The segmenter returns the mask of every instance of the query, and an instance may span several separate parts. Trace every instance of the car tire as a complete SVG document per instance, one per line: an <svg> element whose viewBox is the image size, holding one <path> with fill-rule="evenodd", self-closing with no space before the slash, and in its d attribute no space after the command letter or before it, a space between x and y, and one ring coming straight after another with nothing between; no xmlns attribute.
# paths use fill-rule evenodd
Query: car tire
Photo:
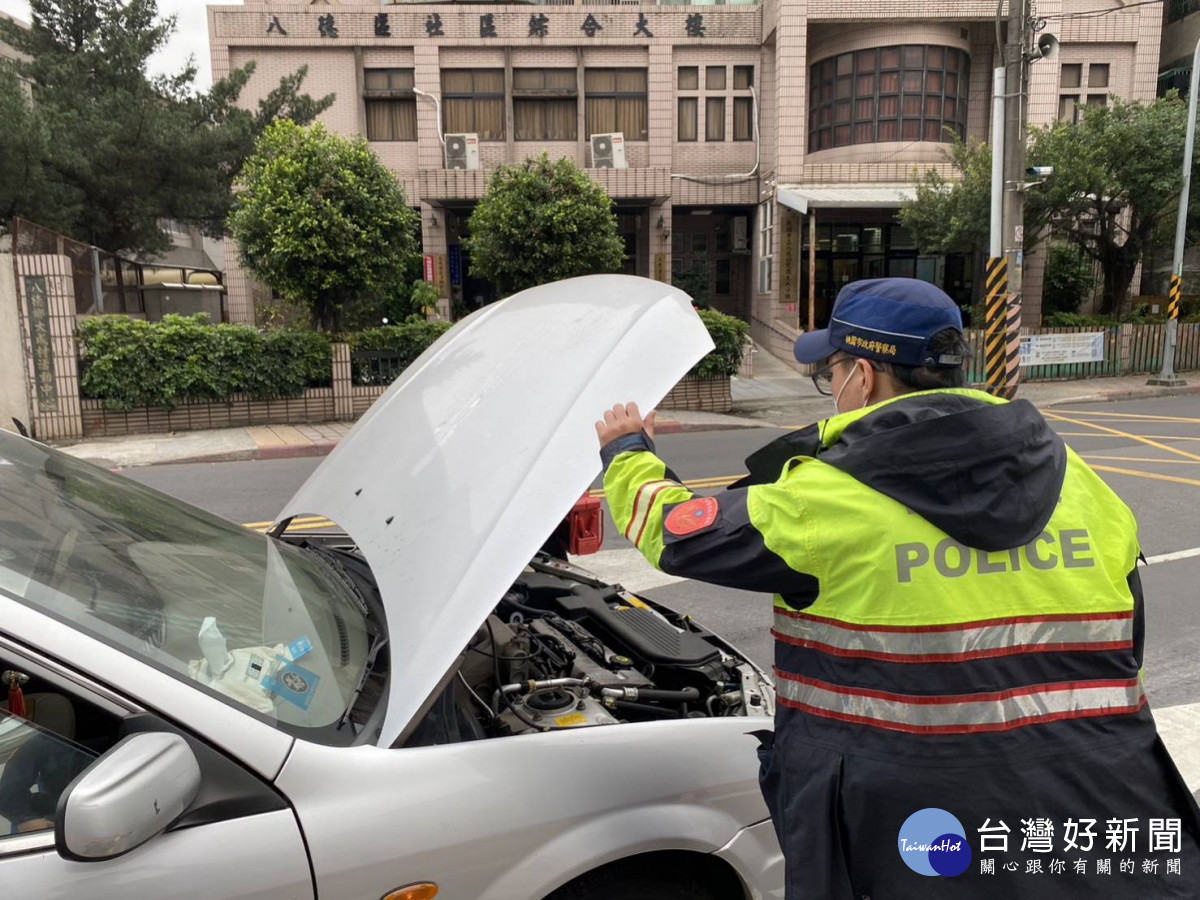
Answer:
<svg viewBox="0 0 1200 900"><path fill-rule="evenodd" d="M715 888L704 879L684 872L670 873L650 873L610 868L583 875L549 895L545 900L744 900L745 894L741 890L735 894Z"/></svg>

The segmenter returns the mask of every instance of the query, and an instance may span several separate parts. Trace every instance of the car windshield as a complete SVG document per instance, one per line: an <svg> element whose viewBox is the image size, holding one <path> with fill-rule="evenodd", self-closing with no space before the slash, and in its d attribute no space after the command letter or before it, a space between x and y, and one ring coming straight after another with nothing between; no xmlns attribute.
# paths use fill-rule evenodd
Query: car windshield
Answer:
<svg viewBox="0 0 1200 900"><path fill-rule="evenodd" d="M235 525L117 475L26 440L0 439L0 590L292 732L323 739L309 730L324 730L344 719L365 675L371 642L366 610L336 569L316 556Z"/></svg>

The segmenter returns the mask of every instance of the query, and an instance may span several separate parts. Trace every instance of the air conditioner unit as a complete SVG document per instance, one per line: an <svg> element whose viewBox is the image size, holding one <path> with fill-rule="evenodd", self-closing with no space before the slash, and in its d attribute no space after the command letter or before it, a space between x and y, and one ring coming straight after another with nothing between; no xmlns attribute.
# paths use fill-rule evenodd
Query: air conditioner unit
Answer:
<svg viewBox="0 0 1200 900"><path fill-rule="evenodd" d="M465 134L448 134L444 136L445 165L447 169L480 169L478 138L476 133Z"/></svg>
<svg viewBox="0 0 1200 900"><path fill-rule="evenodd" d="M749 248L748 229L748 217L744 216L734 216L733 223L732 248L734 252L748 252Z"/></svg>
<svg viewBox="0 0 1200 900"><path fill-rule="evenodd" d="M623 133L614 133L610 134L595 134L591 136L592 164L593 168L612 168L623 169L627 168L624 145Z"/></svg>

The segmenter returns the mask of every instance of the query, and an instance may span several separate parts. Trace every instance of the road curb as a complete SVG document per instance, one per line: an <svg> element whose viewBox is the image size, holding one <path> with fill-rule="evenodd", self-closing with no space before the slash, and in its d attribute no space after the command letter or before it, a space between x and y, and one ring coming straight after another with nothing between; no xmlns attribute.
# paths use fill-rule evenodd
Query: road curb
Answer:
<svg viewBox="0 0 1200 900"><path fill-rule="evenodd" d="M138 468L148 466L257 461L318 457L328 455L336 445L336 442L321 442L305 445L289 445L248 448L140 463L122 465L104 457L79 457L83 460L112 469Z"/></svg>
<svg viewBox="0 0 1200 900"><path fill-rule="evenodd" d="M697 432L738 430L771 427L769 424L755 420L720 422L683 422L667 419L656 419L655 426L655 434L698 433Z"/></svg>
<svg viewBox="0 0 1200 900"><path fill-rule="evenodd" d="M1035 403L1040 409L1087 402L1114 402L1200 394L1200 384L1173 387L1149 385L1139 388L1100 391Z"/></svg>

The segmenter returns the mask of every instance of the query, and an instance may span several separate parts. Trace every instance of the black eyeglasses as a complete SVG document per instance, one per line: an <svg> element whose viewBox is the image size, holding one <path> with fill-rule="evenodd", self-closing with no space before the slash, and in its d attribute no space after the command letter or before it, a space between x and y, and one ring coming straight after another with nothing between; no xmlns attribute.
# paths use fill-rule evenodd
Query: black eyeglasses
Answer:
<svg viewBox="0 0 1200 900"><path fill-rule="evenodd" d="M844 356L839 359L827 364L813 372L811 376L814 385L819 393L826 396L833 396L832 383L833 371L836 366L845 362L855 362L854 358Z"/></svg>

